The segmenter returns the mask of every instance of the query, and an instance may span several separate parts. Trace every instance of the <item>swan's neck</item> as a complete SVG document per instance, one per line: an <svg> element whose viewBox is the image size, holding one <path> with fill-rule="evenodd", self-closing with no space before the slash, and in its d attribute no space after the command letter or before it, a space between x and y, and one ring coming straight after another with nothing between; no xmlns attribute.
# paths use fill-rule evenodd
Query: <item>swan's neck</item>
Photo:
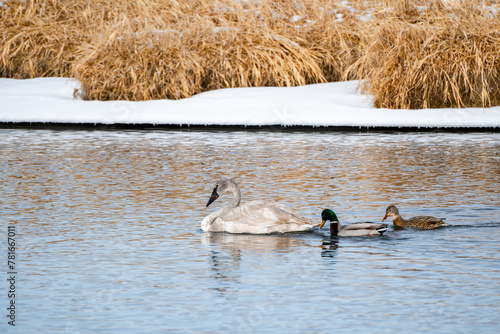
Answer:
<svg viewBox="0 0 500 334"><path fill-rule="evenodd" d="M233 194L233 198L230 204L228 205L231 207L238 207L241 201L241 194L239 188L235 185L228 190Z"/></svg>
<svg viewBox="0 0 500 334"><path fill-rule="evenodd" d="M332 221L330 224L330 230L331 236L337 236L341 228L340 225L341 224L337 221Z"/></svg>

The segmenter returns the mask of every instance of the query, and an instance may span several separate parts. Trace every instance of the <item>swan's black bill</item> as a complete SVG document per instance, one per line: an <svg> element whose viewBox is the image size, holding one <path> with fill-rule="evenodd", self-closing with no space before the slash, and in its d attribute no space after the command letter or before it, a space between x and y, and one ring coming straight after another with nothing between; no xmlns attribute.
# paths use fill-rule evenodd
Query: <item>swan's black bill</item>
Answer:
<svg viewBox="0 0 500 334"><path fill-rule="evenodd" d="M207 207L219 197L219 194L217 192L217 187L215 187L209 200L206 205L206 207Z"/></svg>

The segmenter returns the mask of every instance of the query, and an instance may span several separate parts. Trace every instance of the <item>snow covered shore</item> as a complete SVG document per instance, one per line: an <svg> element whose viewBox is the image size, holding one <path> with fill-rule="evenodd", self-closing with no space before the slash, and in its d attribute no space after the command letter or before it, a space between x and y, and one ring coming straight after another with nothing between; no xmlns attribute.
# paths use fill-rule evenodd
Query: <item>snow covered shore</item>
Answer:
<svg viewBox="0 0 500 334"><path fill-rule="evenodd" d="M186 125L203 125L222 126L226 125L249 126L267 126L272 125L291 126L372 127L461 128L500 128L500 107L486 108L406 110L377 109L373 107L370 98L356 91L357 85L356 81L321 84L287 88L270 87L225 89L203 93L187 99L179 100L162 100L138 102L116 101L103 102L99 101L85 101L73 99L74 89L79 85L75 80L64 78L42 78L26 80L20 80L0 78L0 122L7 123L123 124Z"/></svg>

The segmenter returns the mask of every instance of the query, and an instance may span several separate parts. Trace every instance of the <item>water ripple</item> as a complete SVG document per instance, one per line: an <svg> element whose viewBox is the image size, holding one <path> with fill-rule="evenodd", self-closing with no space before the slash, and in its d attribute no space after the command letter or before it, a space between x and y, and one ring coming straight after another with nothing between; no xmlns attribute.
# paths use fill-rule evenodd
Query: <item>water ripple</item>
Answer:
<svg viewBox="0 0 500 334"><path fill-rule="evenodd" d="M498 333L498 314L500 310L500 208L498 204L500 184L500 134L490 133L373 133L238 131L89 131L1 130L0 197L3 224L15 224L19 246L19 315L19 322L25 332L50 333L150 333L161 332L304 333L350 333L356 331L376 333L443 333ZM209 208L204 207L217 179L232 176L241 187L243 200L274 199L318 221L322 208L334 208L342 223L382 220L387 204L397 203L403 216L428 215L446 217L450 227L429 231L390 228L384 236L371 238L330 238L328 228L311 232L260 236L200 232L202 217L226 204L229 199L222 197Z"/></svg>

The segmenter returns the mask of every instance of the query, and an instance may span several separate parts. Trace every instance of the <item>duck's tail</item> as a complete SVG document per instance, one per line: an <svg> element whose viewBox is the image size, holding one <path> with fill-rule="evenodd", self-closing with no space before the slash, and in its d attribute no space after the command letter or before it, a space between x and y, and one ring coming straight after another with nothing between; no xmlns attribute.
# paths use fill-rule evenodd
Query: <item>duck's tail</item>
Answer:
<svg viewBox="0 0 500 334"><path fill-rule="evenodd" d="M439 227L451 226L449 225L451 224L445 223L446 218L439 218L441 221L439 225Z"/></svg>
<svg viewBox="0 0 500 334"><path fill-rule="evenodd" d="M385 232L387 231L388 227L388 225L387 224L383 224L383 225L375 230L381 235Z"/></svg>

